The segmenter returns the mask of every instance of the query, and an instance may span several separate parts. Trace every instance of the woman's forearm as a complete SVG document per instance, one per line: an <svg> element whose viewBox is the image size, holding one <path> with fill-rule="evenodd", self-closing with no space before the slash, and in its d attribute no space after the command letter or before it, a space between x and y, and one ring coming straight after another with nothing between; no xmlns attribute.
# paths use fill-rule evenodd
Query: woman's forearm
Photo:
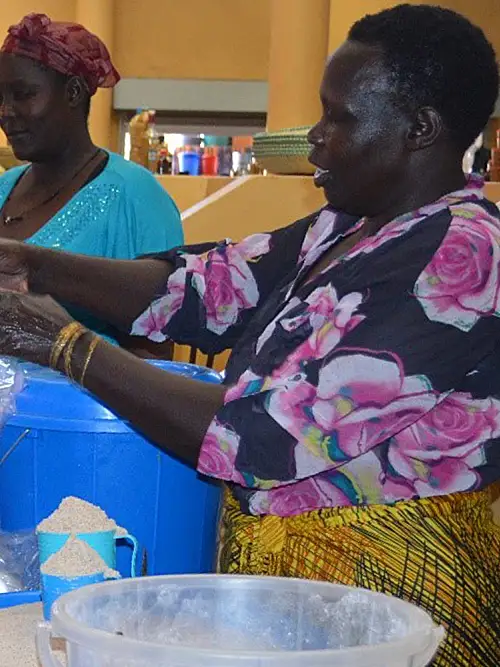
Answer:
<svg viewBox="0 0 500 667"><path fill-rule="evenodd" d="M127 332L133 322L148 306L157 294L161 293L172 270L171 264L165 261L146 259L134 261L103 259L49 250L32 246L26 246L26 255L29 271L29 287L31 291L52 296L58 301L83 308L99 318Z"/></svg>
<svg viewBox="0 0 500 667"><path fill-rule="evenodd" d="M84 386L115 412L125 419L163 450L178 457L194 467L197 463L203 438L215 414L223 406L225 390L222 386L193 380L158 369L122 350L102 341L97 347L86 372ZM90 335L86 335L79 343L74 356L73 369L74 377L79 378L85 365L85 359L88 352Z"/></svg>

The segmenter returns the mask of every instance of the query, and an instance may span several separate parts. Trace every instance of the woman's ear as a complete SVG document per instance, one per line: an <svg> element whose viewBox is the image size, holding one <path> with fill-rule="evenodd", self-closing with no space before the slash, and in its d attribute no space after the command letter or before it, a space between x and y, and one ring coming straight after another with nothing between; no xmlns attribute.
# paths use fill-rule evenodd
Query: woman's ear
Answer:
<svg viewBox="0 0 500 667"><path fill-rule="evenodd" d="M427 148L435 143L442 132L443 128L443 124L441 116L433 107L422 107L416 113L412 124L408 132L406 141L409 148L415 151Z"/></svg>
<svg viewBox="0 0 500 667"><path fill-rule="evenodd" d="M87 90L85 85L81 78L76 76L73 76L68 79L66 86L66 92L68 101L71 107L76 107L82 104L87 94Z"/></svg>

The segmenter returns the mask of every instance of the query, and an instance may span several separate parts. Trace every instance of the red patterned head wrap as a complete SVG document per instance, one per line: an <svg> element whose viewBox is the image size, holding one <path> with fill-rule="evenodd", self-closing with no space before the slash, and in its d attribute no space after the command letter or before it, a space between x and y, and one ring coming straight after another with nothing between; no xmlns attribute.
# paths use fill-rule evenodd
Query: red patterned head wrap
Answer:
<svg viewBox="0 0 500 667"><path fill-rule="evenodd" d="M98 88L107 88L114 87L120 79L120 75L114 67L109 53L103 42L95 35L79 24L74 23L54 22L45 14L32 13L24 17L21 22L10 27L6 38L1 48L2 52L23 56L36 60L48 67L66 75L74 75L82 78L86 83L92 96Z"/></svg>

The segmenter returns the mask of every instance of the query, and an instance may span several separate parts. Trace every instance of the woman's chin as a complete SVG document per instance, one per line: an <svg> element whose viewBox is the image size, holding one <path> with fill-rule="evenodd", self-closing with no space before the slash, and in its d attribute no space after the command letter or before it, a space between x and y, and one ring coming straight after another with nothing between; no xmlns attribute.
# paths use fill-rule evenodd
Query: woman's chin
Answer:
<svg viewBox="0 0 500 667"><path fill-rule="evenodd" d="M28 146L23 146L15 145L11 144L10 146L14 155L16 159L22 162L29 161L33 161L33 149Z"/></svg>

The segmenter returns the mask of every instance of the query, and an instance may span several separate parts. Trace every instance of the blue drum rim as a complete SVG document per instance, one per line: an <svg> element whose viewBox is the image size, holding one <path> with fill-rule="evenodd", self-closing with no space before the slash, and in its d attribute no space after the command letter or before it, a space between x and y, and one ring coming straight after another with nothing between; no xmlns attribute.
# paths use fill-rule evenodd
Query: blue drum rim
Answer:
<svg viewBox="0 0 500 667"><path fill-rule="evenodd" d="M0 593L0 609L4 609L26 604L38 603L41 602L41 590L36 590L34 591L23 591Z"/></svg>

